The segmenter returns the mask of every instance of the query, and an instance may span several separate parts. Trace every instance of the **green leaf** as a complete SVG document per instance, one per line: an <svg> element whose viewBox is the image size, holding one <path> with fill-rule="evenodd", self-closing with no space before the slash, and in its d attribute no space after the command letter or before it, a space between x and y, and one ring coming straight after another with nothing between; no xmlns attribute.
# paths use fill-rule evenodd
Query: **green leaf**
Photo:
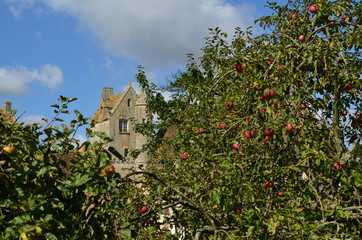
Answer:
<svg viewBox="0 0 362 240"><path fill-rule="evenodd" d="M77 187L85 184L92 179L87 175L82 175L84 176L77 176L75 180L72 184L72 185L77 186Z"/></svg>
<svg viewBox="0 0 362 240"><path fill-rule="evenodd" d="M50 232L48 232L43 235L45 235L47 239L52 240L58 240L58 239L55 235Z"/></svg>
<svg viewBox="0 0 362 240"><path fill-rule="evenodd" d="M45 173L54 172L52 171L57 171L57 168L53 166L46 166L42 168L37 172L37 177L39 177L45 174Z"/></svg>
<svg viewBox="0 0 362 240"><path fill-rule="evenodd" d="M129 229L122 229L121 231L121 235L124 237L131 238L132 234L131 230Z"/></svg>
<svg viewBox="0 0 362 240"><path fill-rule="evenodd" d="M29 232L34 231L36 226L32 225L27 225L23 226L19 228L19 232Z"/></svg>
<svg viewBox="0 0 362 240"><path fill-rule="evenodd" d="M254 232L255 226L250 226L247 231L248 236L252 236Z"/></svg>

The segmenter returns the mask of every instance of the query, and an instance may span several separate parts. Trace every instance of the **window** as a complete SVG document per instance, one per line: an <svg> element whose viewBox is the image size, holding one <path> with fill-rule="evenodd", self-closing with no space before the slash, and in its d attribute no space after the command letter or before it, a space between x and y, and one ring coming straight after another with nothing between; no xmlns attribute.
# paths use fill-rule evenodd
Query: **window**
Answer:
<svg viewBox="0 0 362 240"><path fill-rule="evenodd" d="M131 105L131 99L128 99L127 104L129 108Z"/></svg>
<svg viewBox="0 0 362 240"><path fill-rule="evenodd" d="M127 157L128 155L128 148L124 148L124 157Z"/></svg>
<svg viewBox="0 0 362 240"><path fill-rule="evenodd" d="M128 120L124 119L120 119L119 122L119 132L127 132L128 130Z"/></svg>

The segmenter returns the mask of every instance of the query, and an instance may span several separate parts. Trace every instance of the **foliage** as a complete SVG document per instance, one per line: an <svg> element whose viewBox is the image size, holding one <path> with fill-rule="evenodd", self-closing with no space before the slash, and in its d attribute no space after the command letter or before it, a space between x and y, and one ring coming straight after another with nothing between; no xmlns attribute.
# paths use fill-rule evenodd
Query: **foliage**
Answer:
<svg viewBox="0 0 362 240"><path fill-rule="evenodd" d="M148 148L152 155L152 163L147 172L142 173L148 180L149 193L163 196L160 206L172 206L173 214L168 215L179 234L186 238L239 239L245 238L268 239L283 239L356 238L360 235L362 212L360 192L362 175L360 142L362 121L361 96L361 16L362 6L360 2L348 0L334 1L289 1L285 7L269 2L269 6L275 13L257 20L266 33L259 36L253 36L250 29L244 32L238 29L230 42L219 28L212 29L200 59L196 60L190 54L186 72L180 73L168 88L175 91L171 101L162 100L154 87L149 87L144 71L141 67L137 78L147 94L151 112L158 115L159 124L149 125L149 129L158 129L166 134L152 136ZM311 13L307 8L312 5L318 5L318 13Z"/></svg>

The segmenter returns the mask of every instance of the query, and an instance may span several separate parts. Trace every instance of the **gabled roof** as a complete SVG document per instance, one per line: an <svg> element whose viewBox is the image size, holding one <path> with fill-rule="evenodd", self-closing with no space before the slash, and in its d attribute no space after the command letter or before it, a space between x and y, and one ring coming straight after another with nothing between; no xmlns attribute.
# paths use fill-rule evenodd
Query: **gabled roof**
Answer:
<svg viewBox="0 0 362 240"><path fill-rule="evenodd" d="M96 122L102 122L107 120L115 113L127 94L127 93L131 91L135 92L135 91L130 83L129 84L127 88L124 92L123 92L119 94L109 96L109 99L101 99L101 103L99 108L96 111L93 118Z"/></svg>

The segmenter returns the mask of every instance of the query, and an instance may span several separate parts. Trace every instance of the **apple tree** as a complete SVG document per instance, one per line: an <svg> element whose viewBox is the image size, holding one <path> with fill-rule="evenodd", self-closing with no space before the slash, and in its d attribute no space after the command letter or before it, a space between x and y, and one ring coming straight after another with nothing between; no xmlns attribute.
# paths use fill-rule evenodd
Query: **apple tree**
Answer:
<svg viewBox="0 0 362 240"><path fill-rule="evenodd" d="M159 199L151 203L161 212L168 210L165 221L174 227L175 235L187 239L323 239L328 238L355 239L362 234L362 207L361 203L362 175L360 142L362 125L361 45L362 5L360 1L346 0L333 1L323 0L290 1L284 7L272 2L267 4L274 14L256 20L265 33L254 36L249 28L245 32L238 28L231 39L218 28L212 29L203 49L203 55L196 59L190 54L186 71L178 73L165 88L173 93L171 100L165 101L156 86L149 83L142 67L136 77L147 96L150 112L158 117L157 123L146 123L137 127L139 131L149 135L150 140L146 148L151 156L151 163L147 170L131 173L141 177L149 199Z"/></svg>
<svg viewBox="0 0 362 240"><path fill-rule="evenodd" d="M154 229L157 224L154 210L149 206L144 207L144 192L134 182L122 177L116 172L112 163L112 155L120 157L119 153L114 149L107 147L111 140L104 133L94 132L88 127L87 131L90 136L97 135L100 140L94 143L86 142L80 146L79 141L74 137L79 128L88 126L90 119L86 118L78 111L74 110L75 118L68 125L64 124L63 116L71 113L68 107L76 98L59 97L60 104L53 104L55 116L44 125L38 124L25 125L17 120L13 115L8 116L0 115L0 239L19 239L23 240L44 239L133 239L137 237L144 239L154 239Z"/></svg>

